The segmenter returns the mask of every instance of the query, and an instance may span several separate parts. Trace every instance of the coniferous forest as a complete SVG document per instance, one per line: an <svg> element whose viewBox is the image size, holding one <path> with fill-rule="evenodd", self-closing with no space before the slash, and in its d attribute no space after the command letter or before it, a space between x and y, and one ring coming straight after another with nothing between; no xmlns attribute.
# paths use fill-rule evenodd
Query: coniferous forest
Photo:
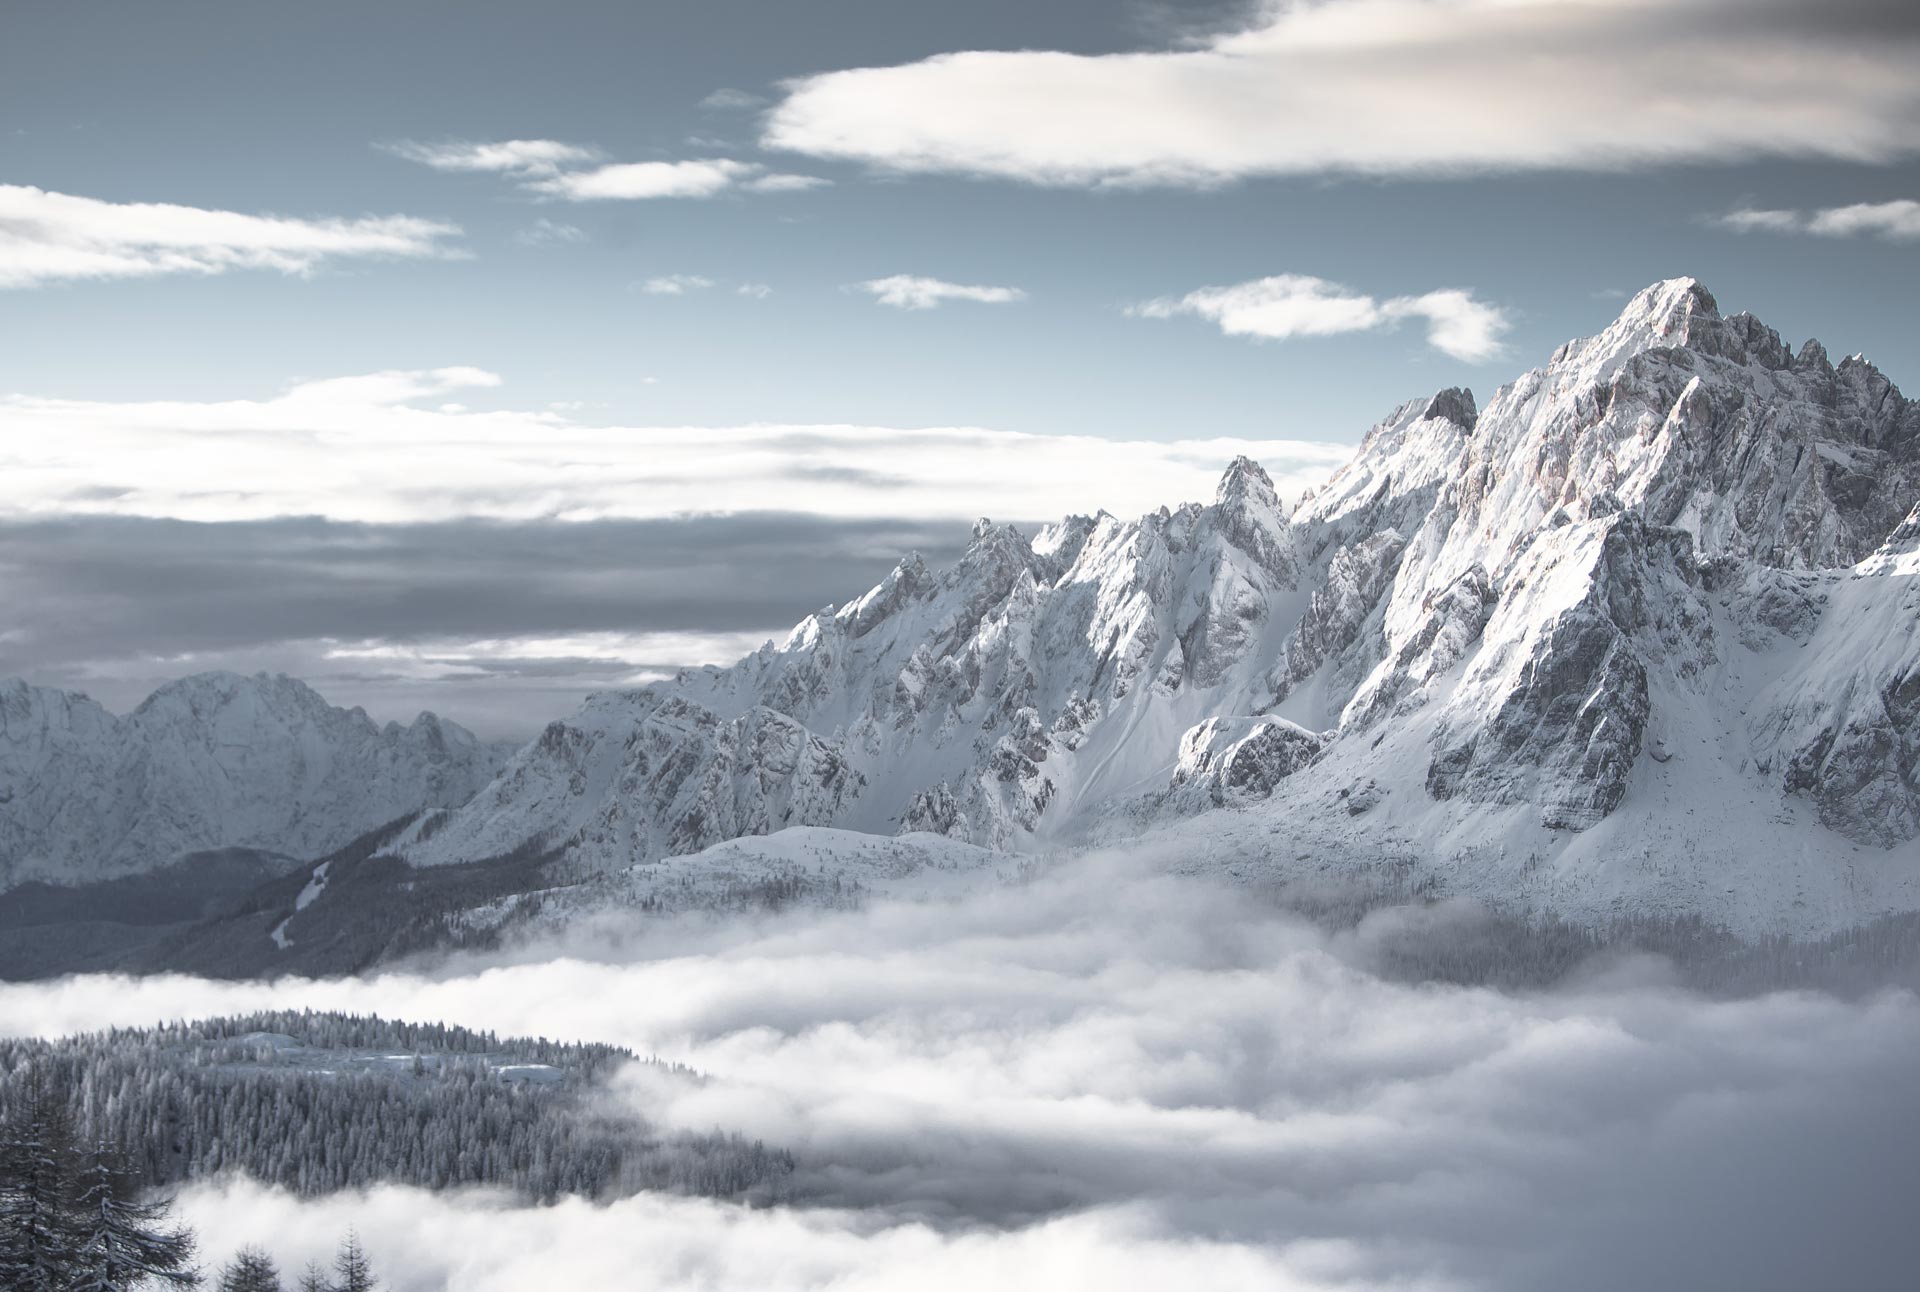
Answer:
<svg viewBox="0 0 1920 1292"><path fill-rule="evenodd" d="M777 1199L796 1164L790 1153L726 1132L660 1134L614 1106L603 1081L637 1057L615 1047L514 1039L453 1027L329 1013L284 1011L72 1036L56 1041L0 1040L0 1284L9 1292L105 1292L149 1286L197 1287L194 1235L169 1221L169 1190L187 1182L240 1175L308 1197L386 1183L432 1188L497 1187L539 1203L570 1195L607 1199L646 1190L753 1200ZM308 1270L296 1286L321 1292L368 1292L377 1285L357 1237L347 1235L332 1270ZM269 1292L284 1286L271 1254L255 1246L236 1255L217 1275L222 1292ZM690 1068L660 1064L684 1080L700 1080Z"/></svg>
<svg viewBox="0 0 1920 1292"><path fill-rule="evenodd" d="M636 1056L612 1047L500 1038L451 1026L291 1011L67 1037L58 1041L0 1040L0 1120L13 1127L48 1090L58 1093L79 1143L113 1143L140 1179L162 1186L238 1172L307 1197L390 1182L432 1188L496 1186L539 1202L570 1194L603 1199L649 1189L712 1197L775 1197L795 1165L789 1153L725 1132L659 1134L605 1096L601 1082ZM661 1065L692 1081L699 1075L676 1065Z"/></svg>

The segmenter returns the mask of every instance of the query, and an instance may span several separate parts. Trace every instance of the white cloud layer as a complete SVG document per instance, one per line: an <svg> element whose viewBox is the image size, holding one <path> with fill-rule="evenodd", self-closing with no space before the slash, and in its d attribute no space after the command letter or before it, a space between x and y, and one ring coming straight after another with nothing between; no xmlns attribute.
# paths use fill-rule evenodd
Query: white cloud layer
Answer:
<svg viewBox="0 0 1920 1292"><path fill-rule="evenodd" d="M740 921L616 922L506 959L354 981L248 983L99 977L0 986L0 1028L46 1034L262 1008L328 1008L621 1045L694 1064L708 1081L632 1070L614 1102L669 1128L734 1128L796 1151L798 1207L758 1210L664 1197L522 1209L496 1197L389 1189L306 1204L248 1187L194 1189L184 1203L217 1262L244 1241L264 1242L295 1269L356 1225L395 1292L686 1288L1329 1289L1431 1292L1737 1287L1747 1292L1907 1286L1912 1274L1910 1200L1920 1183L1920 1125L1910 1115L1911 1074L1920 1060L1920 1001L1900 991L1849 1002L1805 991L1712 1000L1674 988L1657 961L1600 961L1556 989L1518 993L1392 980L1372 969L1423 936L1442 963L1488 957L1473 913L1450 906L1379 911L1337 936L1312 929L1248 889L1172 879L1134 857L1106 855L947 901Z"/></svg>
<svg viewBox="0 0 1920 1292"><path fill-rule="evenodd" d="M1226 334L1276 340L1381 330L1409 319L1425 320L1431 345L1463 361L1478 362L1500 356L1509 322L1503 310L1476 300L1470 292L1448 289L1382 300L1317 277L1288 274L1267 277L1231 286L1202 288L1180 297L1155 299L1130 308L1134 316L1159 319L1189 314L1212 321Z"/></svg>
<svg viewBox="0 0 1920 1292"><path fill-rule="evenodd" d="M305 276L329 261L353 258L446 258L460 254L443 241L461 234L457 224L405 216L305 219L157 203L120 203L15 185L0 185L0 289L32 287L63 280L139 278L181 273L216 274L232 269L265 269Z"/></svg>
<svg viewBox="0 0 1920 1292"><path fill-rule="evenodd" d="M1025 299L1027 293L1015 287L958 284L926 276L895 275L859 283L860 289L874 296L880 304L908 310L923 310L936 308L945 301L962 301L990 304L1012 303Z"/></svg>
<svg viewBox="0 0 1920 1292"><path fill-rule="evenodd" d="M499 674L503 664L566 661L602 664L626 669L629 675L616 680L619 685L636 686L671 676L671 672L641 668L637 661L661 661L677 666L730 665L780 635L778 630L691 632L582 632L559 635L435 639L401 642L380 640L350 641L328 640L317 644L322 667L336 667L345 662L379 667L385 680L483 680Z"/></svg>
<svg viewBox="0 0 1920 1292"><path fill-rule="evenodd" d="M1713 223L1736 232L1798 233L1833 238L1872 236L1898 241L1920 240L1920 201L1902 199L1876 203L1861 203L1824 208L1810 212L1793 209L1765 209L1741 208L1715 218Z"/></svg>
<svg viewBox="0 0 1920 1292"><path fill-rule="evenodd" d="M1920 151L1920 37L1891 4L1841 0L1830 7L1741 0L1268 0L1251 26L1177 50L1092 56L1050 51L957 51L902 66L845 70L797 79L768 116L762 141L769 147L905 170L973 173L1051 184L1213 184L1251 176L1334 172L1405 175L1553 168L1616 169L1651 164L1802 156L1885 163Z"/></svg>
<svg viewBox="0 0 1920 1292"><path fill-rule="evenodd" d="M398 157L445 171L492 172L532 175L550 174L565 166L596 161L602 156L598 149L554 140L539 139L484 142L456 141L432 144L406 140L379 144L380 149Z"/></svg>
<svg viewBox="0 0 1920 1292"><path fill-rule="evenodd" d="M267 400L112 402L11 395L0 400L9 435L0 455L0 517L119 514L211 521L300 516L378 522L479 518L567 520L769 510L843 517L970 518L985 511L1003 518L1045 519L1103 508L1124 516L1212 495L1220 472L1237 453L1260 459L1289 496L1316 485L1351 454L1350 446L1294 440L1121 441L1089 436L1042 436L964 427L899 429L847 425L587 426L554 411L479 410L451 402L455 396L500 386L497 375L470 367L381 373L305 382Z"/></svg>

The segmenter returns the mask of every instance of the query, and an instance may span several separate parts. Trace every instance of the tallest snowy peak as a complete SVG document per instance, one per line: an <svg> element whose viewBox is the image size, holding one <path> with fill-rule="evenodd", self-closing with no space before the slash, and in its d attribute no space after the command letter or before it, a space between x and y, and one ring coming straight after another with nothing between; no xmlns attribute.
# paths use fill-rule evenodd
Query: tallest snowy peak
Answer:
<svg viewBox="0 0 1920 1292"><path fill-rule="evenodd" d="M1678 277L1653 284L1636 294L1622 312L1612 328L1642 330L1657 336L1683 336L1695 321L1718 320L1720 316L1717 301L1704 285L1693 277Z"/></svg>
<svg viewBox="0 0 1920 1292"><path fill-rule="evenodd" d="M1656 283L1635 294L1612 324L1595 336L1566 343L1553 357L1552 364L1572 363L1597 378L1604 378L1633 356L1650 350L1681 348L1694 344L1721 322L1716 300L1698 280L1684 276Z"/></svg>

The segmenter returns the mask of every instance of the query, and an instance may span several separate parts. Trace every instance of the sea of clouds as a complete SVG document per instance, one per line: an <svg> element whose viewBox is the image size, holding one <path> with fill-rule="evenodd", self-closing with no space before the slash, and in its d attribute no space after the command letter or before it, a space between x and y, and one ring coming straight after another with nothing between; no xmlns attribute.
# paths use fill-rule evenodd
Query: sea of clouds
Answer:
<svg viewBox="0 0 1920 1292"><path fill-rule="evenodd" d="M355 1226L395 1291L567 1289L1191 1288L1524 1289L1911 1287L1920 1243L1909 1209L1920 1188L1920 1002L1907 990L1695 994L1656 958L1604 954L1533 991L1452 985L1378 972L1385 942L1446 933L1459 912L1382 911L1334 932L1259 896L1103 856L945 902L877 902L861 910L619 925L495 962L466 960L359 980L254 982L96 977L0 986L0 1031L44 1034L281 1006L341 1009L626 1046L703 1069L706 1082L638 1066L616 1081L607 1099L661 1127L732 1128L793 1149L802 1163L788 1205L758 1208L660 1196L528 1208L501 1196L388 1189L309 1202L240 1182L192 1188L181 1202L215 1262L245 1242L264 1242L289 1268L327 1257L342 1230Z"/></svg>

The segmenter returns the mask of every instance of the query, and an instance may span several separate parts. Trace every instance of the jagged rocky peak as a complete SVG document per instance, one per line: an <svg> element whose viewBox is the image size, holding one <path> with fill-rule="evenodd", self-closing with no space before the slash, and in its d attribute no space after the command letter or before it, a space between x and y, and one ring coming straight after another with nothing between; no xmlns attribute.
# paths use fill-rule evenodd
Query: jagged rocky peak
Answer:
<svg viewBox="0 0 1920 1292"><path fill-rule="evenodd" d="M1605 371L1634 355L1653 349L1685 347L1715 329L1722 320L1716 298L1702 283L1692 277L1678 277L1650 285L1631 298L1614 321L1597 335L1564 343L1549 360L1549 366L1578 360Z"/></svg>
<svg viewBox="0 0 1920 1292"><path fill-rule="evenodd" d="M1423 419L1436 419L1448 421L1468 432L1474 430L1478 417L1477 405L1471 390L1460 387L1441 390L1428 401L1421 415Z"/></svg>
<svg viewBox="0 0 1920 1292"><path fill-rule="evenodd" d="M1500 390L1483 413L1462 471L1461 522L1483 531L1481 550L1460 555L1498 574L1535 527L1560 508L1576 520L1603 514L1600 504L1633 510L1649 523L1688 531L1703 559L1735 557L1795 568L1828 568L1852 564L1874 549L1920 493L1920 411L1866 362L1798 364L1775 332L1746 314L1722 317L1710 293L1694 279L1676 279L1641 292L1603 333L1562 347L1550 363Z"/></svg>
<svg viewBox="0 0 1920 1292"><path fill-rule="evenodd" d="M1214 516L1222 536L1255 559L1264 570L1292 586L1297 576L1288 512L1276 493L1271 477L1258 463L1243 455L1236 457L1224 473L1216 492Z"/></svg>
<svg viewBox="0 0 1920 1292"><path fill-rule="evenodd" d="M842 608L837 615L846 624L849 636L857 639L865 635L885 619L897 613L909 602L932 595L937 582L919 553L913 552L904 557L882 581L862 597Z"/></svg>

